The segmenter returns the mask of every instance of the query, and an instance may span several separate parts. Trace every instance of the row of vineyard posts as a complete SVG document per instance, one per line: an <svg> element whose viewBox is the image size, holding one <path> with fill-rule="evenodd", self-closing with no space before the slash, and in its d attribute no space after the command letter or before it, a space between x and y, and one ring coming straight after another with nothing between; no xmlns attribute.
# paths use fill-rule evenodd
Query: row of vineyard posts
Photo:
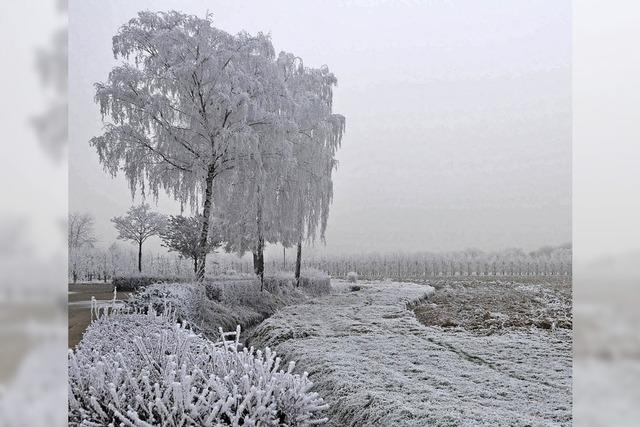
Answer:
<svg viewBox="0 0 640 427"><path fill-rule="evenodd" d="M387 278L395 279L418 280L431 277L454 276L563 276L568 277L572 275L572 249L566 245L558 248L544 248L530 253L514 250L492 253L472 252L471 256L468 252L418 254L374 255L307 257L302 264L303 268L311 268L324 271L337 278L345 278L349 272L355 272L363 279L379 280ZM269 261L269 270L274 271L286 269L286 261L274 258ZM239 260L229 266L235 271L246 271L250 267Z"/></svg>
<svg viewBox="0 0 640 427"><path fill-rule="evenodd" d="M334 256L327 257L309 256L302 261L302 269L312 268L324 271L337 278L345 278L350 271L357 272L362 279L381 280L387 278L409 280L419 280L432 277L455 276L556 276L570 277L572 273L571 248L555 248L532 253L514 252L481 253L470 256L465 251L445 254L417 254ZM70 260L70 279L74 281L110 280L114 276L130 273L136 271L137 255L133 249L127 249L113 245L107 250L88 248L78 253L78 257ZM166 277L188 277L194 272L189 260L174 254L153 253L144 256L145 274ZM231 257L220 259L212 257L209 268L216 274L234 273L249 274L254 272L253 263L246 258L238 259ZM295 263L290 259L269 258L266 262L265 268L268 273L295 270Z"/></svg>

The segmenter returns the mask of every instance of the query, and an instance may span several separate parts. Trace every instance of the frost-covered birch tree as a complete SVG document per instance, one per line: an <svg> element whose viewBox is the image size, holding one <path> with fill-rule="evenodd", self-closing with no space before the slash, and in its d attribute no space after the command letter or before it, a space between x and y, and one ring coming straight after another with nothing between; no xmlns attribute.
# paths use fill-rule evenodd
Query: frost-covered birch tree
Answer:
<svg viewBox="0 0 640 427"><path fill-rule="evenodd" d="M200 204L203 217L200 241L202 247L206 247L213 201L213 189L216 178L239 166L238 161L256 155L260 132L271 132L279 125L277 104L286 97L279 90L275 73L270 72L275 56L269 36L261 34L251 36L245 33L231 35L214 27L211 16L200 18L176 12L142 12L121 27L113 39L113 54L123 62L112 69L106 82L96 84L96 99L105 122L105 132L91 140L105 169L113 175L123 172L133 193L138 189L151 192L156 198L161 188L182 203L189 203L194 210ZM198 278L204 278L206 259L203 255L198 270Z"/></svg>
<svg viewBox="0 0 640 427"><path fill-rule="evenodd" d="M284 175L292 156L291 148L286 138L287 133L294 129L295 124L292 120L292 106L289 93L276 62L273 60L264 65L263 73L270 76L271 96L258 97L256 101L262 110L271 112L271 125L254 128L257 145L252 153L237 156L235 169L220 180L215 188L216 197L220 202L219 216L223 219L223 227L227 250L242 253L251 250L254 260L254 270L263 285L264 279L264 249L266 241L278 241L279 236L273 226L276 205L277 201L275 190L280 177Z"/></svg>
<svg viewBox="0 0 640 427"><path fill-rule="evenodd" d="M344 130L344 117L331 113L332 86L336 83L335 76L325 67L318 69L304 68L301 60L291 54L281 53L277 61L279 77L285 86L290 102L280 108L285 118L281 132L261 133L258 155L245 160L244 166L228 176L226 182L220 188L220 199L225 201L221 205L227 249L242 253L248 250L253 251L254 271L262 280L264 273L264 242L280 242L287 246L297 244L300 259L302 240L315 238L318 230L323 238L332 196L331 174L336 165L335 154ZM299 279L300 262L297 262L297 275Z"/></svg>
<svg viewBox="0 0 640 427"><path fill-rule="evenodd" d="M326 66L316 69L303 67L302 60L289 53L281 53L278 62L295 106L293 118L296 130L288 135L293 151L293 163L289 169L287 178L281 182L283 187L279 193L280 203L280 224L283 241L291 241L297 245L295 272L296 280L299 284L303 240L314 241L318 232L323 240L333 195L332 171L338 166L335 157L336 151L340 145L345 128L345 118L341 115L332 113L333 88L337 83L337 79Z"/></svg>
<svg viewBox="0 0 640 427"><path fill-rule="evenodd" d="M226 243L226 249L241 254L249 250L253 255L254 271L263 284L264 274L264 250L266 242L278 242L283 238L278 227L278 190L282 177L286 177L286 171L291 161L291 151L284 143L284 135L277 138L269 134L261 135L262 142L259 151L259 156L243 159L243 166L221 180L216 193L221 202L219 213L222 219L223 239Z"/></svg>
<svg viewBox="0 0 640 427"><path fill-rule="evenodd" d="M143 244L149 237L160 234L165 225L165 220L164 216L156 212L151 211L148 204L142 204L130 208L125 216L115 217L111 219L119 233L118 239L134 242L138 247L138 271L142 272L142 248Z"/></svg>

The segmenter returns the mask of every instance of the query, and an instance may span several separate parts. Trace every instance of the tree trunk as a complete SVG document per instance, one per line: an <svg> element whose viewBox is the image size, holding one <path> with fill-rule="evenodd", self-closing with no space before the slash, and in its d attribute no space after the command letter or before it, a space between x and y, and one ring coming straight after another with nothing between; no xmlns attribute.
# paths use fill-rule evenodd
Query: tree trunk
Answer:
<svg viewBox="0 0 640 427"><path fill-rule="evenodd" d="M264 241L261 237L258 240L258 246L253 253L254 269L255 274L260 278L261 288L261 292L264 287Z"/></svg>
<svg viewBox="0 0 640 427"><path fill-rule="evenodd" d="M206 248L208 240L209 224L211 212L212 198L213 182L215 175L215 165L211 164L208 168L208 172L206 180L205 196L203 210L203 218L199 246L201 249L200 263L197 268L196 275L196 279L199 281L203 281L205 276L206 256Z"/></svg>
<svg viewBox="0 0 640 427"><path fill-rule="evenodd" d="M142 272L142 242L139 242L138 261L138 268L139 272Z"/></svg>
<svg viewBox="0 0 640 427"><path fill-rule="evenodd" d="M260 189L258 187L257 210L257 214L256 218L257 224L257 243L256 247L254 251L254 271L256 275L260 278L261 288L262 293L264 286L264 240L262 226L262 202L260 193Z"/></svg>
<svg viewBox="0 0 640 427"><path fill-rule="evenodd" d="M297 248L296 262L295 269L295 273L296 287L299 287L300 283L301 260L302 254L302 243L301 239L298 241Z"/></svg>

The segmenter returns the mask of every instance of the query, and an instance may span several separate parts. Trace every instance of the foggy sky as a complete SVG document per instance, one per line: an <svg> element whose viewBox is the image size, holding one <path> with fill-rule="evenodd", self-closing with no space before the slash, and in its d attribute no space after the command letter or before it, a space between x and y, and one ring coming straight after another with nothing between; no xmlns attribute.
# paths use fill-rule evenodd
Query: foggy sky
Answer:
<svg viewBox="0 0 640 427"><path fill-rule="evenodd" d="M571 29L569 1L516 1L512 2L440 1L417 2L364 1L297 2L293 1L80 1L70 2L69 62L70 130L69 195L70 211L91 212L96 218L97 237L108 246L117 235L108 219L123 214L133 201L123 176L113 179L104 172L88 139L101 133L102 125L97 105L93 102L94 82L104 81L115 62L111 49L111 36L139 10L178 10L203 16L209 9L218 28L234 33L241 30L270 32L276 51L285 50L300 55L308 66L327 64L339 80L334 95L334 111L346 116L347 126L342 148L338 152L339 167L334 176L334 200L329 220L326 250L330 252L443 251L473 247L491 251L513 246L528 249L571 241ZM166 213L179 213L178 205L164 196L156 209ZM150 246L159 249L157 238Z"/></svg>

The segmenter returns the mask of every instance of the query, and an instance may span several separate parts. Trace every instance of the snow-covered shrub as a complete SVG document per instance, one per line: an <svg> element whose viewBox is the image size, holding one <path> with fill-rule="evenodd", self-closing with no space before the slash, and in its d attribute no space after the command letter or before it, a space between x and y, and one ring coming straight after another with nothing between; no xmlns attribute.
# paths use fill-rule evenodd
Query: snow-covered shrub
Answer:
<svg viewBox="0 0 640 427"><path fill-rule="evenodd" d="M283 306L305 300L305 295L290 284L286 287L273 285L273 282L265 281L265 288L261 293L259 281L255 278L251 280L219 280L210 282L205 285L206 300L204 301L203 324L227 329L232 328L239 324L245 328L250 327L259 323Z"/></svg>
<svg viewBox="0 0 640 427"><path fill-rule="evenodd" d="M295 278L293 272L289 272L277 271L279 272L270 273L264 276L264 289L274 294L279 295L285 295L294 291L295 285Z"/></svg>
<svg viewBox="0 0 640 427"><path fill-rule="evenodd" d="M226 279L239 280L248 280L252 279L256 276L251 273L239 272L233 269L224 269L219 274ZM215 280L217 275L213 275L210 280Z"/></svg>
<svg viewBox="0 0 640 427"><path fill-rule="evenodd" d="M325 272L315 269L308 268L301 271L300 280L300 289L308 294L316 296L327 294L331 292L330 277ZM278 271L278 272L267 274L264 278L264 289L272 294L280 296L286 296L297 292L295 276L293 272L288 272Z"/></svg>
<svg viewBox="0 0 640 427"><path fill-rule="evenodd" d="M320 270L309 268L301 270L300 287L307 293L315 296L326 295L331 292L331 287L330 276L326 273Z"/></svg>
<svg viewBox="0 0 640 427"><path fill-rule="evenodd" d="M248 280L225 280L213 282L210 286L221 290L222 296L221 301L226 304L233 305L258 306L265 300L265 293L274 295L275 287L270 284L269 277L265 276L264 292L259 291L261 287L259 281L255 278Z"/></svg>
<svg viewBox="0 0 640 427"><path fill-rule="evenodd" d="M219 328L230 329L239 324L244 328L256 325L282 307L305 299L304 294L290 286L287 291L281 290L277 293L270 292L268 287L261 293L260 284L256 279L250 280L221 280L208 280L205 284L195 283L158 283L150 285L133 294L128 301L131 305L141 310L145 310L149 305L159 312L163 312L164 308L168 304L172 307L178 320L187 322L195 329L210 338L216 336Z"/></svg>
<svg viewBox="0 0 640 427"><path fill-rule="evenodd" d="M196 327L200 327L203 322L203 309L206 298L205 287L197 283L155 283L142 288L134 294L130 296L129 301L130 305L138 309L143 309L150 306L156 311L160 313L164 313L165 307L170 306L174 312L177 320L184 322L185 321ZM218 326L214 326L216 331Z"/></svg>
<svg viewBox="0 0 640 427"><path fill-rule="evenodd" d="M268 349L264 352L246 349L238 350L237 331L235 341L225 341L214 343L175 322L170 312L159 314L152 309L145 313L113 313L102 317L92 323L77 348L69 351L69 426L110 425L147 426L223 425L266 426L284 425L299 426L325 422L321 415L327 407L322 398L310 390L312 384L305 375L293 374L293 362L284 371L280 366L280 359Z"/></svg>
<svg viewBox="0 0 640 427"><path fill-rule="evenodd" d="M223 298L223 289L219 286L217 284L211 283L206 283L205 286L205 294L208 299L214 301L222 302Z"/></svg>
<svg viewBox="0 0 640 427"><path fill-rule="evenodd" d="M216 336L219 327L229 329L239 325L246 328L256 325L282 307L305 300L308 295L320 296L331 292L330 277L319 270L304 270L300 282L300 288L296 288L293 273L277 273L265 277L264 291L260 292L260 283L255 277L250 280L220 278L216 279L207 279L204 284L198 283L155 283L142 288L130 297L129 302L133 306L143 310L150 305L160 313L168 303L174 309L178 320L190 322L191 326L208 337Z"/></svg>
<svg viewBox="0 0 640 427"><path fill-rule="evenodd" d="M139 275L131 275L127 276L119 276L113 278L112 283L120 292L132 292L155 283L167 283L180 281L179 279L153 276Z"/></svg>
<svg viewBox="0 0 640 427"><path fill-rule="evenodd" d="M358 273L353 271L347 273L347 281L352 283L356 283L358 279Z"/></svg>

